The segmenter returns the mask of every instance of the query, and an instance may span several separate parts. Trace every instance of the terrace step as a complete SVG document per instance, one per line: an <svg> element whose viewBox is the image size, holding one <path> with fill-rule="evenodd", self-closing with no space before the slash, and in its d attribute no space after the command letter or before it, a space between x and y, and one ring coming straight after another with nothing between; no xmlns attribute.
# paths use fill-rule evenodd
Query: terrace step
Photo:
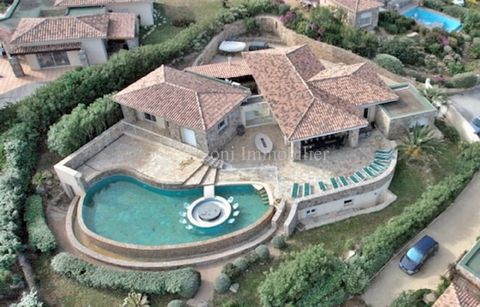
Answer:
<svg viewBox="0 0 480 307"><path fill-rule="evenodd" d="M184 181L183 185L199 185L201 184L210 168L208 165L203 164L198 168Z"/></svg>
<svg viewBox="0 0 480 307"><path fill-rule="evenodd" d="M204 179L202 180L202 184L205 185L211 185L216 183L216 179L218 170L217 168L210 167L206 174L205 175Z"/></svg>

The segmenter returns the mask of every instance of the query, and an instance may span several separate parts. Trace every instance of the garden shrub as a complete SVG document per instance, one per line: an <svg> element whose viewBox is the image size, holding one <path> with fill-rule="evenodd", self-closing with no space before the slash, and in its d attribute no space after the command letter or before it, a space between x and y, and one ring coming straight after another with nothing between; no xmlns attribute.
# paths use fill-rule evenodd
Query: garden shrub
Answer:
<svg viewBox="0 0 480 307"><path fill-rule="evenodd" d="M260 261L265 262L263 261L268 261L270 258L270 252L267 246L263 244L261 244L255 248L255 251L259 257Z"/></svg>
<svg viewBox="0 0 480 307"><path fill-rule="evenodd" d="M432 290L428 289L420 289L418 290L412 290L404 291L391 303L390 307L403 307L407 306L412 307L425 307L430 306L424 302L423 299L425 295L432 292Z"/></svg>
<svg viewBox="0 0 480 307"><path fill-rule="evenodd" d="M417 24L414 20L406 17L393 10L388 11L380 12L379 17L379 26L384 28L388 33L393 34L401 34L405 33L413 28Z"/></svg>
<svg viewBox="0 0 480 307"><path fill-rule="evenodd" d="M416 41L410 38L406 37L393 37L395 38L387 39L380 43L379 53L383 53L388 54L394 56L400 60L404 64L413 65L417 65L423 62L424 55L421 49L418 45Z"/></svg>
<svg viewBox="0 0 480 307"><path fill-rule="evenodd" d="M228 276L232 280L239 276L241 272L239 268L233 264L229 262L222 267L221 273L222 273Z"/></svg>
<svg viewBox="0 0 480 307"><path fill-rule="evenodd" d="M404 67L401 61L397 58L391 55L387 54L379 54L375 57L374 61L380 66L396 74L400 74L400 75L404 73Z"/></svg>
<svg viewBox="0 0 480 307"><path fill-rule="evenodd" d="M233 263L234 266L238 268L242 272L247 270L249 265L249 264L246 258L242 257L238 257L240 258L235 259Z"/></svg>
<svg viewBox="0 0 480 307"><path fill-rule="evenodd" d="M54 271L61 274L74 279L80 283L89 287L98 288L119 289L144 293L162 295L167 293L174 294L178 294L185 298L190 298L194 296L200 285L200 273L194 269L188 268L158 272L133 271L116 269L104 266L99 266L88 263L69 254L62 252L55 256L52 260L51 265Z"/></svg>
<svg viewBox="0 0 480 307"><path fill-rule="evenodd" d="M29 292L23 292L21 298L19 302L14 304L11 304L10 307L42 307L44 304L39 300L38 295L36 290L32 290Z"/></svg>
<svg viewBox="0 0 480 307"><path fill-rule="evenodd" d="M176 299L171 301L167 304L167 307L184 307L185 305L185 303L181 300Z"/></svg>
<svg viewBox="0 0 480 307"><path fill-rule="evenodd" d="M442 10L444 13L449 15L463 20L466 16L470 9L456 5L447 5L443 7Z"/></svg>
<svg viewBox="0 0 480 307"><path fill-rule="evenodd" d="M322 245L314 245L303 250L292 254L290 258L280 264L277 269L269 271L258 288L258 292L262 305L267 306L283 306L290 304L293 306L336 306L341 304L346 297L345 286L343 282L345 268L345 264L338 258L329 251L325 250Z"/></svg>
<svg viewBox="0 0 480 307"><path fill-rule="evenodd" d="M476 74L472 72L467 72L465 73L461 73L454 76L447 81L445 85L448 87L457 88L469 88L475 86L478 82L478 78Z"/></svg>
<svg viewBox="0 0 480 307"><path fill-rule="evenodd" d="M426 80L428 76L423 72L419 70L406 68L404 70L404 74L407 76L414 78L418 82L424 83Z"/></svg>
<svg viewBox="0 0 480 307"><path fill-rule="evenodd" d="M117 122L122 118L122 112L119 104L111 100L110 96L106 96L98 99L87 107L86 105L80 104L69 114L64 115L58 122L51 126L48 132L48 146L50 150L57 153L62 156L66 156L73 152Z"/></svg>
<svg viewBox="0 0 480 307"><path fill-rule="evenodd" d="M278 249L282 249L286 248L287 245L285 240L285 236L283 235L277 235L273 237L271 241L272 246Z"/></svg>
<svg viewBox="0 0 480 307"><path fill-rule="evenodd" d="M253 250L251 252L250 250L246 256L246 259L249 264L249 265L253 265L259 262L260 261L260 257L259 256L256 252L257 251Z"/></svg>
<svg viewBox="0 0 480 307"><path fill-rule="evenodd" d="M463 27L464 31L468 33L470 36L475 37L480 37L480 12L475 10L469 10L467 14L465 16L463 22Z"/></svg>
<svg viewBox="0 0 480 307"><path fill-rule="evenodd" d="M441 131L445 138L449 140L454 143L457 143L461 141L460 136L457 130L453 127L449 125L443 120L436 120L435 122L435 126Z"/></svg>
<svg viewBox="0 0 480 307"><path fill-rule="evenodd" d="M445 5L449 4L441 0L423 0L423 3L425 7L430 8L434 10L436 10L441 11Z"/></svg>
<svg viewBox="0 0 480 307"><path fill-rule="evenodd" d="M231 279L226 274L222 273L215 279L214 283L214 287L215 291L222 294L222 293L226 293L229 289L231 285Z"/></svg>
<svg viewBox="0 0 480 307"><path fill-rule="evenodd" d="M55 238L48 226L46 222L43 208L42 199L39 195L35 195L28 198L26 202L25 209L25 214L24 218L27 226L28 238L29 245L43 253L50 252L56 248L56 243Z"/></svg>

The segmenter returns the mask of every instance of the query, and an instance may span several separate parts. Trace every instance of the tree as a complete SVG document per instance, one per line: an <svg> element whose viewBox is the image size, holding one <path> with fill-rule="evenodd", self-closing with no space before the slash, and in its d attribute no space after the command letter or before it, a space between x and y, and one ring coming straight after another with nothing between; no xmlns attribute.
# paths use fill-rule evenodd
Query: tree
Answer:
<svg viewBox="0 0 480 307"><path fill-rule="evenodd" d="M408 134L401 139L401 143L398 147L401 157L409 162L430 162L434 161L435 153L443 150L444 146L443 141L435 137L435 133L431 127L427 126L415 126Z"/></svg>
<svg viewBox="0 0 480 307"><path fill-rule="evenodd" d="M128 295L124 300L122 307L149 307L150 305L147 296L143 294L139 293L132 292L128 294Z"/></svg>

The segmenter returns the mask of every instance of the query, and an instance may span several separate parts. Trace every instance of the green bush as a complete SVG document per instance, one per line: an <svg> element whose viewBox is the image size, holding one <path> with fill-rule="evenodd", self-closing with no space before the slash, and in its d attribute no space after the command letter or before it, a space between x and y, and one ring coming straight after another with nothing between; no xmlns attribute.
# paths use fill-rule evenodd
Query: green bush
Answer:
<svg viewBox="0 0 480 307"><path fill-rule="evenodd" d="M185 298L190 298L194 296L200 286L200 273L190 268L158 272L152 272L121 270L103 266L99 266L88 263L67 253L60 253L52 259L51 265L54 271L74 279L80 283L90 287L96 288L119 289L143 293L163 295L167 293L178 294Z"/></svg>
<svg viewBox="0 0 480 307"><path fill-rule="evenodd" d="M267 246L263 244L261 244L255 248L255 251L259 257L260 261L265 262L263 261L268 261L270 258L270 252Z"/></svg>
<svg viewBox="0 0 480 307"><path fill-rule="evenodd" d="M423 0L423 3L425 7L440 11L442 10L445 5L447 5L447 3L441 0Z"/></svg>
<svg viewBox="0 0 480 307"><path fill-rule="evenodd" d="M288 259L280 264L277 269L269 271L258 288L258 292L262 305L267 306L283 306L287 305L298 306L336 306L341 304L346 297L345 286L343 281L345 269L345 265L341 260L325 249L320 245L315 245L294 254Z"/></svg>
<svg viewBox="0 0 480 307"><path fill-rule="evenodd" d="M404 73L404 67L401 61L397 58L391 55L387 54L379 54L375 57L374 61L380 66L388 70L389 71L400 75Z"/></svg>
<svg viewBox="0 0 480 307"><path fill-rule="evenodd" d="M214 284L214 288L216 292L221 293L226 293L229 289L231 285L231 280L226 274L222 273L215 279Z"/></svg>
<svg viewBox="0 0 480 307"><path fill-rule="evenodd" d="M407 306L412 307L425 307L430 306L423 301L423 297L427 294L432 292L432 290L428 289L420 289L418 290L413 291L415 290L404 291L391 303L390 307L403 307Z"/></svg>
<svg viewBox="0 0 480 307"><path fill-rule="evenodd" d="M42 200L40 196L36 195L28 198L26 202L25 214L24 219L26 223L27 227L29 245L43 253L50 252L56 248L56 243L55 238L48 226L46 222L44 213L43 208Z"/></svg>
<svg viewBox="0 0 480 307"><path fill-rule="evenodd" d="M453 127L447 124L445 121L441 120L436 120L435 122L435 126L441 131L445 138L449 140L454 143L458 143L461 139L459 134L457 130Z"/></svg>
<svg viewBox="0 0 480 307"><path fill-rule="evenodd" d="M447 81L445 85L448 87L455 88L470 88L478 84L478 78L476 74L472 72L467 72L465 73L461 73L454 76L448 80Z"/></svg>
<svg viewBox="0 0 480 307"><path fill-rule="evenodd" d="M456 5L447 5L443 7L442 10L444 13L463 20L466 16L470 9Z"/></svg>
<svg viewBox="0 0 480 307"><path fill-rule="evenodd" d="M464 31L471 35L473 37L480 37L480 31L479 33L480 25L480 12L473 10L469 10L467 14L465 16L463 26Z"/></svg>
<svg viewBox="0 0 480 307"><path fill-rule="evenodd" d="M44 305L39 299L37 293L37 291L33 290L29 291L31 292L23 292L21 297L20 302L10 305L10 307L41 307Z"/></svg>
<svg viewBox="0 0 480 307"><path fill-rule="evenodd" d="M221 273L222 273L228 276L232 280L239 276L241 272L239 268L233 264L229 262L222 267Z"/></svg>
<svg viewBox="0 0 480 307"><path fill-rule="evenodd" d="M246 255L246 259L250 266L255 264L259 262L260 261L260 257L259 256L256 252L257 251L253 250L247 253L249 254Z"/></svg>
<svg viewBox="0 0 480 307"><path fill-rule="evenodd" d="M396 37L389 39L385 40L380 43L379 53L389 54L397 58L404 64L412 65L416 65L423 64L424 54L422 50L415 40L407 37Z"/></svg>
<svg viewBox="0 0 480 307"><path fill-rule="evenodd" d="M48 146L50 150L57 153L62 156L66 156L74 151L104 131L109 127L120 120L122 116L121 108L118 103L114 102L108 96L98 99L87 107L83 104L78 105L71 113L63 116L58 122L51 126L48 132Z"/></svg>
<svg viewBox="0 0 480 307"><path fill-rule="evenodd" d="M238 257L240 258L235 259L233 263L234 266L238 268L242 272L247 270L249 265L249 264L246 258L242 257Z"/></svg>
<svg viewBox="0 0 480 307"><path fill-rule="evenodd" d="M283 249L287 247L287 244L285 240L285 236L283 235L277 235L273 237L271 241L272 246L278 249Z"/></svg>
<svg viewBox="0 0 480 307"><path fill-rule="evenodd" d="M171 301L167 304L167 307L184 307L185 305L185 303L181 300L176 299Z"/></svg>
<svg viewBox="0 0 480 307"><path fill-rule="evenodd" d="M393 34L401 34L405 33L413 28L416 24L414 20L406 17L402 15L395 11L390 10L388 11L380 12L379 17L379 26L384 28L388 33Z"/></svg>

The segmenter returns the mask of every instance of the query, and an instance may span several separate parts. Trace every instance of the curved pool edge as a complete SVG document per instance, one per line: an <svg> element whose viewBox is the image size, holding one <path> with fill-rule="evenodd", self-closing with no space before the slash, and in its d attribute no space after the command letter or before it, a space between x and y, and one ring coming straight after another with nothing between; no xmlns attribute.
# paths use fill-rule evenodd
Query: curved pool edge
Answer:
<svg viewBox="0 0 480 307"><path fill-rule="evenodd" d="M271 189L264 183L252 181L223 182L214 186L244 185L251 185L255 190L264 189L268 197L268 211L254 223L242 229L214 238L197 242L152 246L124 243L107 238L95 233L86 226L83 220L82 206L85 195L76 198L76 202L70 206L67 218L67 235L76 249L89 256L100 261L124 267L152 268L176 267L215 261L227 257L231 254L237 254L250 248L249 243L260 240L255 246L265 241L277 230L278 226L274 220L275 216L279 215L285 208L277 208ZM175 189L191 188L192 187L162 184L129 171L116 169L100 174L89 180L89 186L106 177L119 174L128 175L156 187ZM267 237L262 239L267 233Z"/></svg>

